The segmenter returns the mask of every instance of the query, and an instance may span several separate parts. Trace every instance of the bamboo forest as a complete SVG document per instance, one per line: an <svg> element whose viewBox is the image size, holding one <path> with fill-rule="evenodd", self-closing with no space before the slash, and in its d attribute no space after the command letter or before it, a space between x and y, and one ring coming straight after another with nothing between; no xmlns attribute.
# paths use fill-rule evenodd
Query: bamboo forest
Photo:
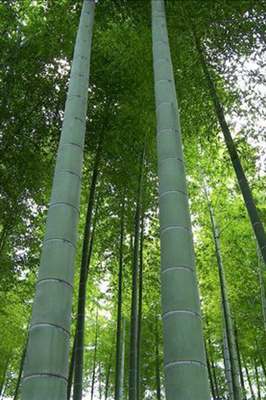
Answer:
<svg viewBox="0 0 266 400"><path fill-rule="evenodd" d="M266 175L265 96L266 0L1 0L0 6L0 400L266 400L266 234Z"/></svg>

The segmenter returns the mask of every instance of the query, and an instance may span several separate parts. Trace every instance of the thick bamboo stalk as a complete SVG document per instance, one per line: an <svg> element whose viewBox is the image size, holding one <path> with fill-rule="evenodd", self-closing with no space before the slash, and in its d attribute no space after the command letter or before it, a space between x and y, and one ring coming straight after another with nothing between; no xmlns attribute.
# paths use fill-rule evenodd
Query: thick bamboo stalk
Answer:
<svg viewBox="0 0 266 400"><path fill-rule="evenodd" d="M65 400L67 393L68 371L68 362L72 301L74 266L75 261L80 197L81 175L87 107L88 86L92 32L94 13L94 0L84 0L75 48L61 137L58 152L51 199L48 215L44 242L29 333L29 338L22 387L22 400L35 400L39 399L52 400Z"/></svg>
<svg viewBox="0 0 266 400"><path fill-rule="evenodd" d="M164 354L164 365L166 396L166 400L176 400L178 392L179 400L187 400L192 399L205 400L210 399L207 370L200 311L200 306L195 269L195 262L191 224L187 193L185 168L183 159L182 144L178 107L174 81L164 6L164 0L152 0L152 28L154 75L157 121L157 154L158 158L160 226L162 278L163 332Z"/></svg>

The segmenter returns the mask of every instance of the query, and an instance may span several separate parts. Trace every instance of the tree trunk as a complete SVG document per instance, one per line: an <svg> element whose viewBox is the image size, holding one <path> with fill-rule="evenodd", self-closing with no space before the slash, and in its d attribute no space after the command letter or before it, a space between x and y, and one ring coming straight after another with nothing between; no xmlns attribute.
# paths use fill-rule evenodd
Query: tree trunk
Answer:
<svg viewBox="0 0 266 400"><path fill-rule="evenodd" d="M129 400L137 400L137 326L138 320L137 316L138 302L137 288L138 282L138 267L139 247L140 219L141 197L142 175L143 164L144 158L144 152L143 150L141 158L139 175L138 184L137 201L136 205L135 224L134 248L132 268L132 287L131 310L131 317L130 340L130 355L129 359L130 363L129 374Z"/></svg>
<svg viewBox="0 0 266 400"><path fill-rule="evenodd" d="M236 346L238 361L240 375L240 379L242 390L242 392L243 400L247 400L246 395L246 391L245 386L243 373L242 369L242 365L240 353L239 346L237 330L236 323L235 325L235 336Z"/></svg>
<svg viewBox="0 0 266 400"><path fill-rule="evenodd" d="M255 370L256 382L257 386L258 400L261 400L261 395L260 384L258 370L257 363L255 360Z"/></svg>
<svg viewBox="0 0 266 400"><path fill-rule="evenodd" d="M142 313L142 302L143 280L143 251L144 229L144 218L142 217L141 229L140 246L139 272L139 295L138 316L138 321L137 342L137 400L141 400L141 335Z"/></svg>
<svg viewBox="0 0 266 400"><path fill-rule="evenodd" d="M203 177L203 184L208 206L212 227L212 231L215 244L216 254L218 266L220 285L222 304L222 312L225 331L229 354L231 374L232 374L232 381L234 397L234 400L241 400L241 389L239 381L239 368L238 364L236 346L231 316L230 307L227 290L225 274L222 259L220 241L220 236L216 224L215 218L210 199L207 185L206 184L204 176ZM226 370L229 371L229 366L228 361L226 356L227 354L225 351L225 356ZM229 393L230 391L230 385L229 388ZM230 379L228 382L230 383Z"/></svg>
<svg viewBox="0 0 266 400"><path fill-rule="evenodd" d="M248 382L249 386L252 399L253 400L255 400L255 397L253 389L252 384L249 373L246 362L245 361L243 358L244 357L242 357L244 364L244 366Z"/></svg>
<svg viewBox="0 0 266 400"><path fill-rule="evenodd" d="M79 287L77 320L76 329L75 365L74 368L74 381L73 400L82 400L83 382L84 335L85 316L86 294L86 287L90 257L91 257L92 245L90 247L91 226L94 202L96 189L96 185L98 177L100 159L102 147L102 134L101 136L96 155L93 173L87 210L85 227L83 239L82 258L81 263ZM93 244L93 235L91 243ZM95 222L96 224L96 217Z"/></svg>
<svg viewBox="0 0 266 400"><path fill-rule="evenodd" d="M96 373L97 354L98 342L98 307L97 309L96 319L95 326L95 344L94 351L93 368L92 380L91 391L91 400L93 400L94 393L94 389Z"/></svg>
<svg viewBox="0 0 266 400"><path fill-rule="evenodd" d="M180 400L185 400L189 398L205 400L210 399L206 361L200 312L200 306L195 269L195 261L185 173L179 117L168 37L164 5L164 0L152 0L152 27L155 94L156 98L157 128L157 149L159 184L160 227L161 245L162 283L164 363L166 396L167 400L175 400L177 392Z"/></svg>
<svg viewBox="0 0 266 400"><path fill-rule="evenodd" d="M122 301L122 297L123 275L123 252L124 230L124 212L125 204L123 199L122 207L121 212L121 224L120 233L119 256L119 268L118 291L118 298L117 302L118 307L117 316L117 322L116 345L116 359L115 380L115 400L119 400L120 387L121 379L121 326Z"/></svg>
<svg viewBox="0 0 266 400"><path fill-rule="evenodd" d="M213 104L221 129L223 133L228 151L235 171L240 189L243 196L253 229L262 255L266 265L266 237L263 225L255 204L252 194L236 149L230 130L225 118L223 109L216 92L215 86L211 76L199 41L194 30L193 34L196 48L198 52L199 58L205 78L207 82L211 98L212 98Z"/></svg>
<svg viewBox="0 0 266 400"><path fill-rule="evenodd" d="M55 392L58 399L66 398L67 394L68 368L68 359L72 302L73 283L77 236L77 229L79 210L82 164L87 107L88 85L91 47L92 31L94 15L94 1L84 0L75 48L65 112L55 171L51 200L49 208L44 242L30 326L28 346L25 361L24 376L22 386L22 400L31 400L38 397L47 400L54 400Z"/></svg>
<svg viewBox="0 0 266 400"><path fill-rule="evenodd" d="M259 251L259 247L257 252L258 254L259 276L260 284L261 297L261 300L263 316L264 325L265 333L266 331L266 308L265 289L263 276L262 263L262 258L260 250Z"/></svg>
<svg viewBox="0 0 266 400"><path fill-rule="evenodd" d="M155 321L156 325L155 330L155 336L156 344L155 342L156 350L156 395L157 400L161 400L161 391L160 372L160 366L159 347L159 340L158 321L158 315L156 315Z"/></svg>

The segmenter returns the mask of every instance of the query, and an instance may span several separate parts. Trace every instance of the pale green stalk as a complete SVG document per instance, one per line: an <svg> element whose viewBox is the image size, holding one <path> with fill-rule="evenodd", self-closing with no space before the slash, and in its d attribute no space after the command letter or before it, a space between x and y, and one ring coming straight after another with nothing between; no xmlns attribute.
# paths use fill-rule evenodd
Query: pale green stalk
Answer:
<svg viewBox="0 0 266 400"><path fill-rule="evenodd" d="M164 362L166 400L209 400L210 398L200 310L200 306L195 269L195 261L190 217L187 193L185 169L183 157L179 115L171 59L163 0L152 0L152 25L154 72L157 119L157 148L160 198L160 220L162 283L163 326Z"/></svg>
<svg viewBox="0 0 266 400"><path fill-rule="evenodd" d="M74 270L77 238L77 230L79 211L82 166L87 106L92 31L94 15L94 0L84 0L76 42L62 130L57 159L43 247L31 321L22 388L22 400L65 400L67 395L68 363Z"/></svg>
<svg viewBox="0 0 266 400"><path fill-rule="evenodd" d="M207 185L203 174L203 185L206 197L211 220L213 237L215 245L219 276L221 297L222 303L222 310L223 320L228 346L230 362L231 376L232 374L233 398L235 400L241 400L241 389L239 379L239 368L234 334L232 321L229 301L228 297L226 281L224 268L221 251L220 237L216 223L214 213L211 202ZM229 391L230 393L230 386Z"/></svg>

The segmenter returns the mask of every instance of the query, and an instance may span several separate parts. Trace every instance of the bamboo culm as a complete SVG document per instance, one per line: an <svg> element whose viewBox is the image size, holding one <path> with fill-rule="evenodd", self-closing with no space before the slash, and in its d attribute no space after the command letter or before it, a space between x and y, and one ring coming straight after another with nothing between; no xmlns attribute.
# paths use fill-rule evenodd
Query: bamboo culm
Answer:
<svg viewBox="0 0 266 400"><path fill-rule="evenodd" d="M206 354L206 358L208 373L210 386L212 397L215 400L216 397L215 392L214 382L213 381L211 368L206 345L205 343Z"/></svg>
<svg viewBox="0 0 266 400"><path fill-rule="evenodd" d="M141 400L141 335L142 313L142 303L143 281L143 252L144 230L144 218L142 217L141 227L140 244L139 270L139 296L138 315L138 319L137 340L137 400Z"/></svg>
<svg viewBox="0 0 266 400"><path fill-rule="evenodd" d="M243 373L242 369L242 365L240 353L238 338L238 335L236 323L235 324L235 338L236 346L238 361L240 377L240 379L242 390L242 394L243 400L247 400L246 395L246 391L245 386Z"/></svg>
<svg viewBox="0 0 266 400"><path fill-rule="evenodd" d="M214 381L216 397L215 398L219 399L219 390L217 378L216 371L216 366L213 359L212 352L210 354L210 360L211 368L213 376L213 381Z"/></svg>
<svg viewBox="0 0 266 400"><path fill-rule="evenodd" d="M122 341L121 358L120 366L121 366L120 380L119 391L119 395L118 399L121 400L123 400L124 382L125 364L125 346L126 328L126 319L127 318L123 317L122 337Z"/></svg>
<svg viewBox="0 0 266 400"><path fill-rule="evenodd" d="M71 355L69 370L68 379L67 396L67 400L70 400L72 387L73 377L74 373L75 359L76 341L76 333L75 333Z"/></svg>
<svg viewBox="0 0 266 400"><path fill-rule="evenodd" d="M123 199L121 210L121 221L120 232L119 255L119 265L118 284L117 317L117 321L116 344L116 358L115 381L115 400L119 400L120 387L121 379L121 326L122 304L122 296L123 274L123 253L124 231L124 212L125 204Z"/></svg>
<svg viewBox="0 0 266 400"><path fill-rule="evenodd" d="M255 363L255 374L256 378L257 390L258 400L261 400L261 394L260 383L259 379L258 368L256 360L255 359L254 365Z"/></svg>
<svg viewBox="0 0 266 400"><path fill-rule="evenodd" d="M188 201L185 169L183 157L181 133L177 100L175 88L164 6L164 0L152 0L152 30L153 50L154 82L156 102L157 126L157 150L159 185L160 232L161 248L163 325L164 365L166 400L175 400L178 392L179 400L197 399L202 400L210 400L206 360L204 346L200 306L195 267L195 261L190 214Z"/></svg>
<svg viewBox="0 0 266 400"><path fill-rule="evenodd" d="M213 237L214 238L216 253L218 268L219 275L221 296L222 302L222 312L225 331L228 346L232 379L233 390L234 396L234 400L241 400L241 389L239 381L239 369L236 348L235 340L232 321L231 317L230 306L227 291L226 280L222 258L220 242L220 236L217 228L214 214L211 202L207 185L205 179L203 174L203 185L209 211L211 221Z"/></svg>
<svg viewBox="0 0 266 400"><path fill-rule="evenodd" d="M266 236L264 228L253 198L247 179L238 155L237 150L228 125L225 118L223 109L218 97L213 80L209 71L207 63L199 40L197 37L195 30L193 30L193 34L196 47L203 72L207 83L214 107L221 129L223 133L228 151L237 177L238 182L249 216L255 236L265 263L266 265Z"/></svg>
<svg viewBox="0 0 266 400"><path fill-rule="evenodd" d="M249 373L247 365L245 361L246 360L243 360L244 364L244 366L248 382L251 395L252 400L256 400L255 397L252 384Z"/></svg>
<svg viewBox="0 0 266 400"><path fill-rule="evenodd" d="M71 393L73 380L75 365L76 345L76 339L77 335L75 330L75 333L72 350L70 363L68 379L67 398L67 400L70 400ZM93 226L90 243L88 255L88 259L87 272L86 281L87 283L88 276L88 272L92 255L94 239L97 222L98 211L99 203L99 199L98 199L95 211L94 221Z"/></svg>
<svg viewBox="0 0 266 400"><path fill-rule="evenodd" d="M18 398L21 381L22 376L23 372L24 365L26 353L28 341L28 336L26 342L22 355L21 360L18 377L17 380L15 391L14 395L13 400L17 400Z"/></svg>
<svg viewBox="0 0 266 400"><path fill-rule="evenodd" d="M107 367L107 371L105 385L105 394L104 399L106 400L108 399L109 389L109 385L110 377L112 362L113 350L113 346L110 353L108 368Z"/></svg>
<svg viewBox="0 0 266 400"><path fill-rule="evenodd" d="M95 161L87 210L83 240L82 257L81 264L78 299L78 307L76 329L75 365L74 370L74 377L73 400L82 400L83 382L84 335L85 313L87 280L90 257L90 249L91 227L97 180L99 172L99 168L102 146L102 135L101 135L95 159Z"/></svg>
<svg viewBox="0 0 266 400"><path fill-rule="evenodd" d="M230 355L226 330L225 322L225 318L223 309L222 308L223 324L223 352L224 358L225 372L227 384L229 400L234 400L234 391L232 379L232 371L231 364Z"/></svg>
<svg viewBox="0 0 266 400"><path fill-rule="evenodd" d="M94 393L94 389L96 373L97 356L98 344L98 327L99 329L98 322L98 307L97 309L95 325L95 337L94 350L93 367L92 377L91 392L91 400L93 400Z"/></svg>
<svg viewBox="0 0 266 400"><path fill-rule="evenodd" d="M134 247L133 253L132 272L132 287L131 310L131 315L130 338L130 355L129 360L130 364L129 369L129 400L137 400L137 336L138 314L138 269L139 247L140 221L141 196L142 190L142 175L144 156L144 151L143 149L141 157L139 175L138 181L137 200L136 205L135 224Z"/></svg>
<svg viewBox="0 0 266 400"><path fill-rule="evenodd" d="M160 366L159 347L159 338L158 319L158 315L156 315L155 320L155 336L156 354L156 359L155 357L156 363L156 396L157 400L161 400L161 387L160 370Z"/></svg>
<svg viewBox="0 0 266 400"><path fill-rule="evenodd" d="M22 386L22 400L34 400L41 398L48 400L65 400L67 395L68 369L68 363L72 302L74 269L76 250L80 195L82 166L86 119L92 32L95 6L94 0L84 0L80 20L72 64L71 73L62 129L55 170L51 199L49 207L43 247L30 326L29 335Z"/></svg>
<svg viewBox="0 0 266 400"><path fill-rule="evenodd" d="M259 277L260 282L261 300L263 317L265 333L266 333L266 304L265 293L265 289L263 275L262 262L262 258L261 253L259 247L257 251L258 255Z"/></svg>

